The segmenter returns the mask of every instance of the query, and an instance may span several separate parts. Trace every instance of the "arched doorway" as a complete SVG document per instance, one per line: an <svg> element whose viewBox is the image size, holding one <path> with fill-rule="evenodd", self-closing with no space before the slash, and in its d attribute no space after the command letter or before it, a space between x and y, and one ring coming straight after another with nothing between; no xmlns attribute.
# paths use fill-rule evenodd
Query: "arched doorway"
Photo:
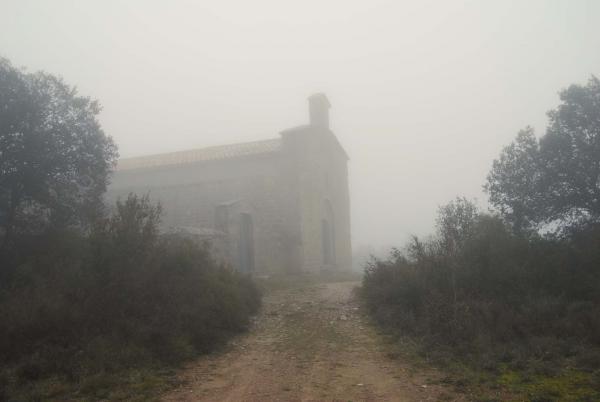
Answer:
<svg viewBox="0 0 600 402"><path fill-rule="evenodd" d="M325 200L324 212L324 216L322 220L322 247L323 265L334 265L336 261L335 242L335 222L333 209L329 200Z"/></svg>
<svg viewBox="0 0 600 402"><path fill-rule="evenodd" d="M239 251L239 268L241 272L252 273L255 267L254 244L254 231L252 217L249 213L240 213L240 228Z"/></svg>

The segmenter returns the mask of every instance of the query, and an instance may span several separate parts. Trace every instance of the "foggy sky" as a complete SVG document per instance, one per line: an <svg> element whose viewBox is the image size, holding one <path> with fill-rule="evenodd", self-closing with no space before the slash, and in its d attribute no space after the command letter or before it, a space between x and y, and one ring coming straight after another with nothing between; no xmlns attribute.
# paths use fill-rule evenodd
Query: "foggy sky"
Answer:
<svg viewBox="0 0 600 402"><path fill-rule="evenodd" d="M60 75L86 95L99 99L104 109L99 118L106 132L114 138L123 157L212 145L277 137L281 130L308 122L307 96L315 92L326 92L332 104L331 115L332 128L349 154L353 245L400 245L411 234L423 235L431 231L437 207L458 195L477 198L486 205L481 188L493 160L518 131L529 123L541 134L546 124L546 112L558 104L557 92L571 83L585 83L591 74L600 75L600 1L403 1L347 0L159 1L137 0L60 1L0 0L0 55L32 71L41 69Z"/></svg>

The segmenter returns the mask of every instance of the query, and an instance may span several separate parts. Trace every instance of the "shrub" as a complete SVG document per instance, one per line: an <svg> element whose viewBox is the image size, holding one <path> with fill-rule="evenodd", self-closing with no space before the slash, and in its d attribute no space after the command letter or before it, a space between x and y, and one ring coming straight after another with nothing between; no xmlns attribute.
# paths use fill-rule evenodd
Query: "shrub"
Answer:
<svg viewBox="0 0 600 402"><path fill-rule="evenodd" d="M499 361L508 349L533 356L536 348L518 346L528 344L534 339L551 339L542 343L543 353L555 353L552 349L565 342L600 346L599 328L600 324L600 226L589 225L574 231L569 237L557 238L535 236L525 237L514 234L500 218L477 212L474 206L464 199L459 199L440 210L439 229L436 235L424 242L415 238L403 253L395 249L388 260L373 260L366 268L363 280L362 294L367 307L379 322L404 334L416 336L423 340L429 349L433 346L449 348L461 356L474 357L495 354ZM564 357L569 354L563 351L555 355Z"/></svg>
<svg viewBox="0 0 600 402"><path fill-rule="evenodd" d="M161 363L175 363L199 353L211 351L230 335L244 329L260 305L260 293L251 279L216 263L205 248L191 240L173 235L161 236L157 231L161 208L151 204L147 197L130 196L127 200L118 203L113 215L96 223L87 237L75 232L62 231L22 242L21 247L30 249L30 253L15 253L25 257L9 261L15 266L12 281L0 289L0 360L16 368L14 374L24 382L57 375L77 381L93 374Z"/></svg>

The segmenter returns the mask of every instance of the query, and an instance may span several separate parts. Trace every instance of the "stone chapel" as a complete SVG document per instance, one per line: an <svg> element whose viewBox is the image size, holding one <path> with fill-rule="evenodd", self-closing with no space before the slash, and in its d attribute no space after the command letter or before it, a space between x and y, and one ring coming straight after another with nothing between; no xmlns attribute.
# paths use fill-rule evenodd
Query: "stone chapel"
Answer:
<svg viewBox="0 0 600 402"><path fill-rule="evenodd" d="M278 138L124 159L119 161L107 193L107 200L113 202L130 194L149 194L152 201L159 201L163 209L161 230L165 232L178 232L209 243L215 256L239 271L264 275L279 273L310 272L351 269L350 207L347 164L348 156L329 126L330 103L324 94L315 94L308 98L309 124L283 130Z"/></svg>

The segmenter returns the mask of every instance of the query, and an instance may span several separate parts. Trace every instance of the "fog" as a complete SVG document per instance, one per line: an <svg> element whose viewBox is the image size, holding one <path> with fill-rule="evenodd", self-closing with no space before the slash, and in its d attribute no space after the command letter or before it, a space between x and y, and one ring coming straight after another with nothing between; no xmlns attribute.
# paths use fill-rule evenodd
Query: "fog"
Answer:
<svg viewBox="0 0 600 402"><path fill-rule="evenodd" d="M0 54L20 66L62 75L67 82L78 86L81 93L99 99L103 107L100 123L118 145L122 157L276 137L281 130L308 122L307 95L324 91L332 104L330 125L349 154L353 245L378 247L401 244L411 234L424 235L432 230L437 207L458 195L477 198L482 206L486 206L482 186L491 164L502 148L527 124L542 132L548 111L558 103L557 91L572 83L583 83L593 74L600 75L600 1L500 1L474 2L452 1L235 1L48 1L0 0Z"/></svg>

